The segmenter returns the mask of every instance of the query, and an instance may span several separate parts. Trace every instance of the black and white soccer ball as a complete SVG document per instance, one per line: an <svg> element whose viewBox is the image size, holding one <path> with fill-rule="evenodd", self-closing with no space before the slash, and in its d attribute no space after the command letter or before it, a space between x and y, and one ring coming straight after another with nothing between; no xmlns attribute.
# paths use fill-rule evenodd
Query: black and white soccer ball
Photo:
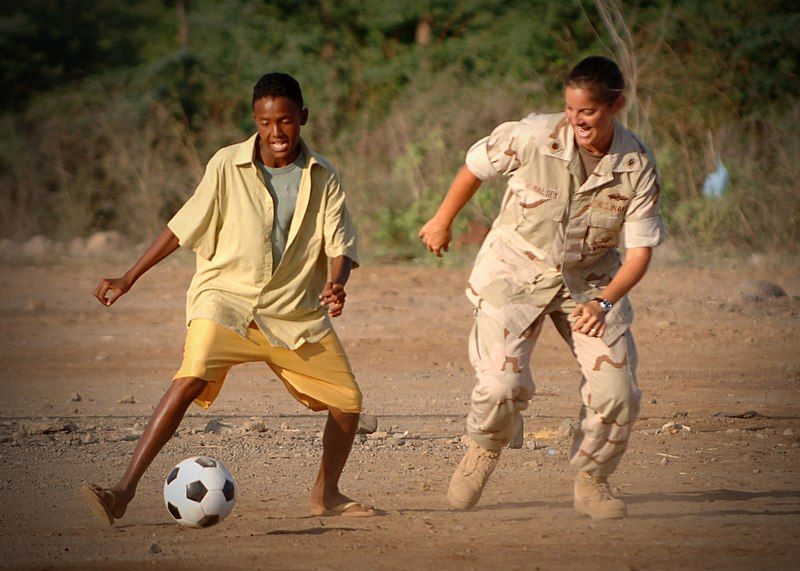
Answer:
<svg viewBox="0 0 800 571"><path fill-rule="evenodd" d="M164 483L164 496L166 507L179 525L199 528L211 526L223 520L231 511L235 503L235 486L232 476L221 462L210 457L199 456L186 459L178 463L169 473Z"/></svg>

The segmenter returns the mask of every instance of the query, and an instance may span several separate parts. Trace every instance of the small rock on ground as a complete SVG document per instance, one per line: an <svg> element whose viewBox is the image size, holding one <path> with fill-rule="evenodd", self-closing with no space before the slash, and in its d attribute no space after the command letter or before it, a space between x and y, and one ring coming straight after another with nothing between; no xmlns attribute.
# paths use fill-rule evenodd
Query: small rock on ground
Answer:
<svg viewBox="0 0 800 571"><path fill-rule="evenodd" d="M786 292L779 284L763 280L745 280L735 285L733 290L739 297L741 301L748 302L756 302L788 296Z"/></svg>
<svg viewBox="0 0 800 571"><path fill-rule="evenodd" d="M261 433L266 431L267 429L264 422L256 420L248 420L242 424L241 429L244 432L256 432Z"/></svg>
<svg viewBox="0 0 800 571"><path fill-rule="evenodd" d="M221 433L224 429L230 428L230 426L222 422L221 419L210 419L207 423L203 431L206 433L217 434Z"/></svg>
<svg viewBox="0 0 800 571"><path fill-rule="evenodd" d="M357 429L357 434L372 434L377 430L378 426L378 418L376 415L361 413L359 416L358 428Z"/></svg>

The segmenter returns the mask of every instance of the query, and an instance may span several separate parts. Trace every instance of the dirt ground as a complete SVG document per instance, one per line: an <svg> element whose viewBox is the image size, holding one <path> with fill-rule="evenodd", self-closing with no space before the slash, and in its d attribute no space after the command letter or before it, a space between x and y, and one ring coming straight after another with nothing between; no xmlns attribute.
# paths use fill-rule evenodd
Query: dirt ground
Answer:
<svg viewBox="0 0 800 571"><path fill-rule="evenodd" d="M309 517L308 494L320 454L324 416L303 410L263 364L235 368L215 406L207 412L193 406L180 429L145 476L125 518L109 529L94 520L77 491L87 481L109 484L121 474L141 429L180 361L184 334L184 294L192 273L191 257L181 253L154 269L118 305L104 310L90 295L100 276L119 274L133 259L4 266L0 272L0 503L0 566L87 569L181 568L402 569L523 568L562 569L738 569L795 567L800 553L800 268L739 260L712 270L658 261L634 294L643 407L628 454L613 482L630 507L627 520L599 522L578 515L571 507L572 471L565 461L569 442L554 435L564 419L578 415L578 369L553 327L547 326L533 357L538 394L526 414L526 442L522 449L505 451L479 506L470 512L449 512L444 496L447 481L464 448L460 441L472 375L465 348L472 315L462 292L467 270L366 265L352 276L345 314L336 322L365 394L365 410L380 417L379 435L357 441L342 482L344 491L388 511L384 517L359 519ZM234 513L218 526L188 531L173 523L162 501L162 479L179 459L201 454L222 459L236 479L238 498ZM776 281L790 296L746 304L732 292L734 284L749 277ZM242 425L252 417L265 421L265 432L243 432ZM691 429L657 432L671 420ZM218 434L204 431L213 418L223 422ZM757 411L751 419L713 416Z"/></svg>

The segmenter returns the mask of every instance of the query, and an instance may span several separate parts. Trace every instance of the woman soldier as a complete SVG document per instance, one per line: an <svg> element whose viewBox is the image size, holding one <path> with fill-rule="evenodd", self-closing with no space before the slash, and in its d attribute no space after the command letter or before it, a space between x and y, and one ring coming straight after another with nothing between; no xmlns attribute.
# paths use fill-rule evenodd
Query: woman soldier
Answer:
<svg viewBox="0 0 800 571"><path fill-rule="evenodd" d="M466 293L475 308L475 322L469 340L469 355L477 376L467 421L470 446L451 479L447 496L452 507L463 510L475 506L502 450L522 427L522 413L535 391L530 368L531 353L548 315L576 357L582 371L580 424L571 453L571 464L579 470L574 487L574 509L595 518L617 518L626 516L626 504L612 495L607 479L617 467L626 448L632 424L639 412L640 394L636 381L637 354L630 328L633 315L627 293L642 279L650 263L652 248L663 241L665 234L658 211L659 185L653 154L615 118L625 104L623 75L616 64L607 58L594 56L582 60L570 73L564 85L565 112L554 114L531 114L519 121L503 123L471 147L435 216L418 233L429 250L439 256L450 246L452 221L484 181L501 175L509 178L501 209L478 254ZM626 250L623 262L617 247L623 237Z"/></svg>

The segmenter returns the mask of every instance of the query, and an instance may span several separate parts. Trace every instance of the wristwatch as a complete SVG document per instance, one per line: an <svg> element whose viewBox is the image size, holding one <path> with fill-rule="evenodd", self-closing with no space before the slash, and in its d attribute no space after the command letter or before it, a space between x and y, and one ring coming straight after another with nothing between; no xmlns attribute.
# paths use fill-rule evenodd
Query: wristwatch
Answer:
<svg viewBox="0 0 800 571"><path fill-rule="evenodd" d="M612 302L601 297L597 297L593 300L598 302L601 309L606 314L610 312L613 306Z"/></svg>

